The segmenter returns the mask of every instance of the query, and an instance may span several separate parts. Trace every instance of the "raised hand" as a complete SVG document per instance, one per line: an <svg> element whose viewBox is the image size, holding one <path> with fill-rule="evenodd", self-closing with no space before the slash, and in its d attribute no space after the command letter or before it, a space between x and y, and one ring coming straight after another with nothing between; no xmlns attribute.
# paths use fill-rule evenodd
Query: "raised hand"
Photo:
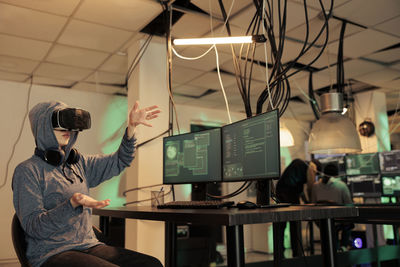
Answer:
<svg viewBox="0 0 400 267"><path fill-rule="evenodd" d="M157 105L150 106L142 109L139 109L139 103L137 100L134 105L129 114L128 123L128 136L132 138L135 129L137 125L142 124L149 127L153 126L146 121L148 121L154 119L158 117L158 113L162 112L159 110Z"/></svg>
<svg viewBox="0 0 400 267"><path fill-rule="evenodd" d="M82 205L83 207L96 208L98 209L101 208L108 206L110 202L110 199L108 199L100 201L96 200L91 197L81 193L74 193L70 200L72 206L75 208Z"/></svg>

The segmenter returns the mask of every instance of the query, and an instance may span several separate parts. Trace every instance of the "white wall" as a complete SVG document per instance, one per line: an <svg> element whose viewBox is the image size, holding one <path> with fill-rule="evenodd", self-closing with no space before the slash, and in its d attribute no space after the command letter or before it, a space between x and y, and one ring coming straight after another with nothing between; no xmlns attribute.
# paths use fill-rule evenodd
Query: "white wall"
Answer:
<svg viewBox="0 0 400 267"><path fill-rule="evenodd" d="M13 145L17 138L26 109L29 84L0 81L0 118L1 132L0 145L1 149L0 158L0 185L7 179L5 186L0 189L0 236L2 237L0 241L0 263L8 261L16 258L12 244L11 233L11 221L14 211L12 200L11 180L15 166L32 155L35 147L33 137L30 128L29 120L26 119L20 140L17 144L14 156L12 158L9 166L7 178L5 176L6 166L11 154ZM42 101L55 100L61 101L71 106L83 108L91 113L92 121L92 129L80 133L76 146L81 153L88 154L95 154L109 151L111 143L115 143L116 139L121 140L117 129L126 119L127 102L126 97L106 95L90 92L84 92L54 87L38 86L33 86L31 92L29 108ZM92 191L92 196L100 198L110 198L112 204L121 203L121 188L116 187L116 190L108 190L101 194L101 188ZM109 116L113 117L115 123L112 125L106 124ZM112 182L118 186L120 178L115 178ZM104 184L99 187L109 186ZM112 136L114 132L117 136ZM104 130L108 128L108 132Z"/></svg>

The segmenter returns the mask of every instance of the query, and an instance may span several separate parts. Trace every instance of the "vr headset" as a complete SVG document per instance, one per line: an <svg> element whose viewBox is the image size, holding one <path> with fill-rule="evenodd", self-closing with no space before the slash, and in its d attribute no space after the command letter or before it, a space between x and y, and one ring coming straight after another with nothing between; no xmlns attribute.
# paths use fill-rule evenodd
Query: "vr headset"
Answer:
<svg viewBox="0 0 400 267"><path fill-rule="evenodd" d="M52 115L52 124L53 128L59 130L76 131L80 131L90 129L91 125L91 120L89 112L82 109L70 108L64 108L66 109L55 110Z"/></svg>

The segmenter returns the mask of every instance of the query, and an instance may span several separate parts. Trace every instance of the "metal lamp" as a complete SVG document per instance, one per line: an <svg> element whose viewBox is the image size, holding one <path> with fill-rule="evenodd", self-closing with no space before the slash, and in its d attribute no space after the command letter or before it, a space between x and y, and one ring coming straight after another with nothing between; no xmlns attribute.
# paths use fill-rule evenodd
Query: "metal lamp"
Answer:
<svg viewBox="0 0 400 267"><path fill-rule="evenodd" d="M318 121L313 126L309 138L309 152L315 154L331 154L348 153L361 152L361 143L354 123L347 117L341 114L343 110L343 98L341 93L326 93L321 96L321 111L322 115Z"/></svg>

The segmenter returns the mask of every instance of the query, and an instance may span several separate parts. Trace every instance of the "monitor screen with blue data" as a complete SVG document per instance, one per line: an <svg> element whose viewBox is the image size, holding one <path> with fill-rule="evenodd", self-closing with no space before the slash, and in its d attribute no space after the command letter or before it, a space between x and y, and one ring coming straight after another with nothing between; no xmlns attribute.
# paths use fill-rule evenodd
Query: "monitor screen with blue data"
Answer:
<svg viewBox="0 0 400 267"><path fill-rule="evenodd" d="M164 137L163 142L163 184L183 184L190 183L213 182L221 182L221 128L216 128L214 129L197 132Z"/></svg>
<svg viewBox="0 0 400 267"><path fill-rule="evenodd" d="M268 112L227 125L222 127L222 179L224 182L231 181L242 181L260 179L280 178L280 152L279 129L279 117L278 110L273 110Z"/></svg>

